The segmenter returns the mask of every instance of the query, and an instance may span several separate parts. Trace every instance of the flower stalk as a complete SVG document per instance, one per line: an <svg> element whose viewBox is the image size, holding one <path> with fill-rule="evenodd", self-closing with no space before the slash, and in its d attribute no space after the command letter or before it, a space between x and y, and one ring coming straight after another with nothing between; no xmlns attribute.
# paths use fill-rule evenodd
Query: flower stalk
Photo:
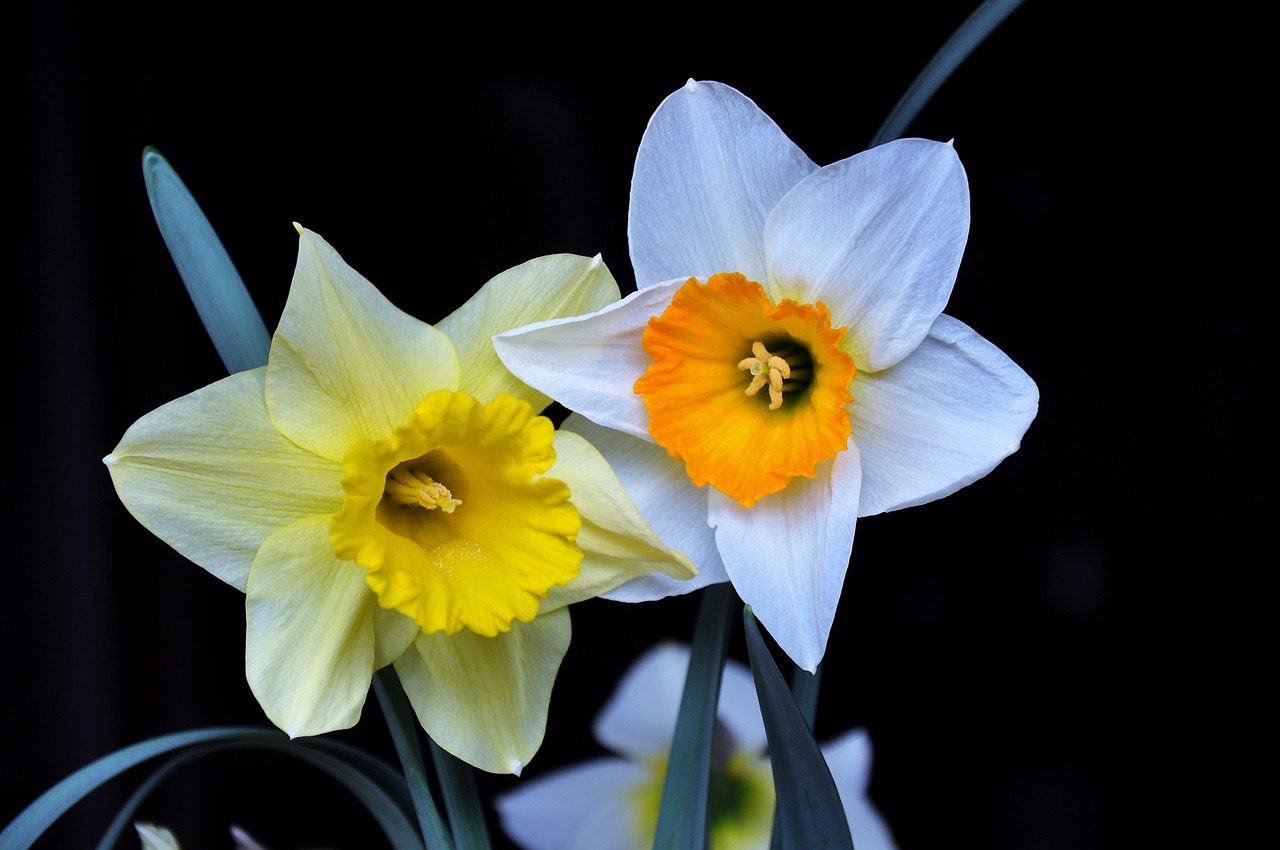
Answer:
<svg viewBox="0 0 1280 850"><path fill-rule="evenodd" d="M429 787L412 710L393 669L388 667L377 672L373 679L373 687L382 710L409 789L417 819L428 847L438 847L442 850L455 850L455 845L440 815Z"/></svg>
<svg viewBox="0 0 1280 850"><path fill-rule="evenodd" d="M737 597L729 584L719 584L704 589L695 627L691 656L664 784L654 847L672 850L702 850L706 845L710 776L716 712L731 620L730 612Z"/></svg>

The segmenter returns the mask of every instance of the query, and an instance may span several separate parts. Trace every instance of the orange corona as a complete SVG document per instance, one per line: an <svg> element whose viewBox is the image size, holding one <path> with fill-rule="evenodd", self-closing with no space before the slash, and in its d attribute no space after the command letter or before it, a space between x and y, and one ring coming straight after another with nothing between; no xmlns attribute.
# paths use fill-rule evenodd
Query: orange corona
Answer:
<svg viewBox="0 0 1280 850"><path fill-rule="evenodd" d="M704 283L690 277L660 316L650 319L642 343L653 362L633 387L643 397L649 417L649 431L656 441L682 462L695 486L710 485L747 507L785 487L795 476L813 477L817 465L845 449L852 429L846 406L854 401L848 389L857 371L852 360L838 345L846 328L833 328L825 304L801 304L787 299L774 306L760 285L735 272L713 275Z"/></svg>

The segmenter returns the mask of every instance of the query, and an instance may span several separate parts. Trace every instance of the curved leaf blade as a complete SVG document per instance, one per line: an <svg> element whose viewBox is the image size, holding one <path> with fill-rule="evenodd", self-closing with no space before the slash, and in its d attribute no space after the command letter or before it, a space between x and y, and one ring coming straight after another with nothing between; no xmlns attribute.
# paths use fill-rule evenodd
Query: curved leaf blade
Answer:
<svg viewBox="0 0 1280 850"><path fill-rule="evenodd" d="M874 136L869 148L900 137L925 105L956 69L977 47L994 30L1021 4L1024 0L985 0L961 25L943 45L903 94Z"/></svg>
<svg viewBox="0 0 1280 850"><path fill-rule="evenodd" d="M143 174L154 217L196 310L228 371L234 373L266 364L270 343L270 335L230 258L193 196L165 158L154 148L146 147L142 160Z"/></svg>
<svg viewBox="0 0 1280 850"><path fill-rule="evenodd" d="M763 639L751 609L748 605L743 611L748 654L766 731L777 799L775 833L785 850L854 850L846 816L833 778L816 741Z"/></svg>
<svg viewBox="0 0 1280 850"><path fill-rule="evenodd" d="M380 825L395 850L423 850L423 842L398 801L364 773L342 759L306 742L291 742L279 731L239 727L219 727L184 732L152 739L121 749L90 764L65 778L31 804L0 833L0 846L10 850L27 850L57 819L88 794L130 769L152 758L187 748L192 748L172 757L136 790L108 830L107 836L116 835L145 797L174 770L190 761L227 748L251 746L280 752L298 758L327 773L355 796Z"/></svg>
<svg viewBox="0 0 1280 850"><path fill-rule="evenodd" d="M0 832L0 847L22 849L28 847L63 814L92 791L129 769L154 757L189 746L227 739L251 733L263 734L263 730L241 727L216 727L172 734L151 739L126 747L91 763L61 780L33 802Z"/></svg>

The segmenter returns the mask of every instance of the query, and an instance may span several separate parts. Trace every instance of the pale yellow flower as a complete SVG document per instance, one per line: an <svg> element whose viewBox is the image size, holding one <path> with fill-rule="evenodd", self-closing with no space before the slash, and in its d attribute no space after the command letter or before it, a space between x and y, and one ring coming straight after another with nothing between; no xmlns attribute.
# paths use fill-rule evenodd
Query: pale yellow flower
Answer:
<svg viewBox="0 0 1280 850"><path fill-rule="evenodd" d="M238 373L162 407L135 422L106 461L120 498L138 520L188 558L246 594L248 682L270 720L293 737L351 727L361 714L373 671L393 663L423 727L441 747L485 771L518 773L541 744L553 680L570 638L568 606L654 570L679 580L696 574L690 561L654 536L600 454L584 439L537 415L550 402L503 368L489 341L494 334L526 323L597 309L619 298L618 288L599 260L565 255L538 258L495 277L458 310L433 327L398 310L317 235L301 228L298 264L266 367Z"/></svg>

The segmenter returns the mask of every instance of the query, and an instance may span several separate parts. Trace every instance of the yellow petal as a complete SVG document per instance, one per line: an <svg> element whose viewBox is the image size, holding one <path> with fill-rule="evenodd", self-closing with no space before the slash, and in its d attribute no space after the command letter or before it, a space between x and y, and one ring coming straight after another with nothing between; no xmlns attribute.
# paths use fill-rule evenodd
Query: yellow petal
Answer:
<svg viewBox="0 0 1280 850"><path fill-rule="evenodd" d="M555 434L556 461L549 473L568 484L572 501L583 521L576 540L584 555L578 577L567 584L550 590L540 609L542 613L605 593L634 578L656 572L678 579L688 579L699 573L689 558L664 544L645 521L605 459L589 442L577 434L561 430Z"/></svg>
<svg viewBox="0 0 1280 850"><path fill-rule="evenodd" d="M399 310L316 234L302 230L298 258L289 297L271 346L266 392L268 410L278 429L298 444L326 458L339 461L353 443L390 434L421 399L437 389L456 389L460 367L452 345L443 333Z"/></svg>
<svg viewBox="0 0 1280 850"><path fill-rule="evenodd" d="M394 665L421 725L437 744L463 761L488 772L518 774L532 758L542 742L553 681L569 644L571 628L568 609L560 609L528 623L516 623L510 631L490 639L465 630L450 636L441 634L421 635Z"/></svg>
<svg viewBox="0 0 1280 850"><path fill-rule="evenodd" d="M105 460L120 499L138 521L185 556L224 581L244 591L256 551L269 535L301 518L334 512L342 500L340 465L307 452L280 435L268 417L263 395L265 368L237 373L152 411L129 428L114 451Z"/></svg>
<svg viewBox="0 0 1280 850"><path fill-rule="evenodd" d="M334 556L328 535L328 517L313 517L285 528L265 540L253 565L246 593L246 667L249 684L270 720L292 737L319 734L353 726L360 716L374 669L376 599L365 583L362 568Z"/></svg>
<svg viewBox="0 0 1280 850"><path fill-rule="evenodd" d="M527 386L508 371L497 356L491 340L494 335L534 322L593 312L621 298L617 284L599 256L592 258L561 254L540 257L505 271L490 280L463 305L436 325L452 339L460 360L462 372L458 388L476 398L489 399L505 393L530 403L537 412L550 404L550 398Z"/></svg>
<svg viewBox="0 0 1280 850"><path fill-rule="evenodd" d="M749 508L765 495L782 490L794 476L813 477L815 466L845 448L852 427L845 406L854 400L847 389L855 374L854 361L837 346L845 329L831 329L829 312L821 303L804 306L788 300L774 306L759 285L738 274L717 274L703 284L691 277L660 316L650 320L642 341L654 362L633 385L648 409L650 435L674 457L685 462L689 477L696 486L710 485Z"/></svg>

